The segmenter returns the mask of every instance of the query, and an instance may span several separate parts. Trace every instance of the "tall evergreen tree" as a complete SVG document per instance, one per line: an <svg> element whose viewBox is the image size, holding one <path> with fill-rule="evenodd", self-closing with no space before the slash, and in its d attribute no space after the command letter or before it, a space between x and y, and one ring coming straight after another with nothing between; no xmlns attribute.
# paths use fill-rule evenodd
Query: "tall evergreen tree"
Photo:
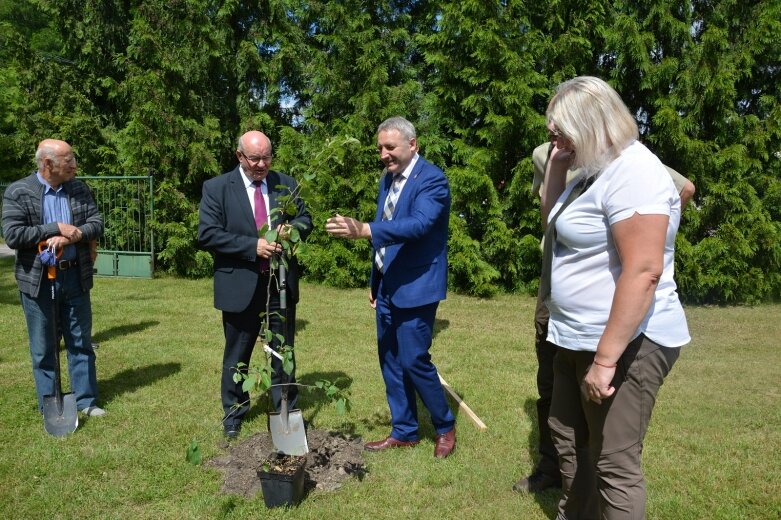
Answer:
<svg viewBox="0 0 781 520"><path fill-rule="evenodd" d="M609 48L618 58L609 72L639 120L644 140L666 162L694 181L698 189L695 203L687 210L678 240L677 277L683 295L691 301L754 302L778 295L781 254L779 220L763 199L778 191L779 160L771 154L779 149L779 103L778 79L781 51L775 35L781 27L779 2L698 2L679 4L660 2L628 2L622 6L610 31Z"/></svg>
<svg viewBox="0 0 781 520"><path fill-rule="evenodd" d="M425 57L427 67L424 78L431 120L437 121L439 139L447 143L443 158L453 189L454 217L451 221L451 270L456 287L467 287L470 292L483 295L491 294L499 287L516 289L529 279L537 264L537 247L534 240L521 240L538 227L530 221L524 222L516 210L505 203L507 192L519 163L542 135L538 130L536 137L529 129L542 125L540 115L533 107L535 98L545 97L548 91L546 79L534 70L539 33L531 26L524 2L518 1L487 3L477 1L439 2L431 14L432 31L417 35L416 40Z"/></svg>
<svg viewBox="0 0 781 520"><path fill-rule="evenodd" d="M62 49L62 43L56 31L51 25L48 17L27 0L0 0L0 181L12 181L28 173L32 167L31 152L35 145L26 141L24 136L17 131L17 113L25 102L22 85L22 80L25 75L16 57L22 54L44 56L54 61L59 60Z"/></svg>
<svg viewBox="0 0 781 520"><path fill-rule="evenodd" d="M372 219L379 165L374 148L375 126L387 116L402 114L417 124L423 155L445 168L453 187L450 250L452 287L472 294L489 295L499 289L534 291L538 274L540 225L537 198L531 194L531 150L545 139L544 111L555 85L576 75L591 74L606 78L619 92L639 121L642 139L667 163L694 180L699 192L686 213L678 240L677 277L683 296L692 301L753 302L781 296L779 226L781 150L779 100L781 5L778 0L596 1L552 0L546 4L522 1L333 0L0 0L0 178L15 178L31 166L30 152L43 137L60 137L72 143L86 174L155 174L159 266L187 275L208 274L210 258L195 247L197 208L202 180L234 166L235 137L249 128L263 129L275 142L275 167L308 179L307 199L315 214L316 228L334 211ZM362 285L367 280L368 242L335 243L316 231L305 259L309 278L340 286Z"/></svg>
<svg viewBox="0 0 781 520"><path fill-rule="evenodd" d="M301 2L291 14L305 38L294 54L301 63L297 84L302 86L295 96L295 110L301 117L295 126L286 128L280 142L280 165L298 177L307 172L318 174L309 184L307 201L313 211L315 232L309 237L309 253L305 255L307 276L340 287L365 285L369 279L370 245L367 241L335 242L323 232L325 219L337 212L365 220L373 220L379 174L382 168L376 152L375 129L382 120L393 115L402 115L417 123L425 153L428 141L426 122L420 120L421 87L417 72L420 58L408 32L416 2L390 1L331 0L325 1Z"/></svg>

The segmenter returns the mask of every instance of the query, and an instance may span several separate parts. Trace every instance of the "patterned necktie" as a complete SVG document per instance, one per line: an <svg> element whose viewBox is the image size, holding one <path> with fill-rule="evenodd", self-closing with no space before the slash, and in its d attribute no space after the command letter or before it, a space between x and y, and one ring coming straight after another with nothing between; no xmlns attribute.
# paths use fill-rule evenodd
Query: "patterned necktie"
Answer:
<svg viewBox="0 0 781 520"><path fill-rule="evenodd" d="M382 220L392 220L393 211L397 203L404 177L400 173L393 176L393 182L386 199L382 215ZM380 272L384 272L384 261L385 247L381 247L375 254L375 262L377 267Z"/></svg>
<svg viewBox="0 0 781 520"><path fill-rule="evenodd" d="M264 225L268 223L268 217L266 207L261 188L262 181L253 181L253 185L255 186L254 197L254 216L256 228L259 231ZM260 270L265 273L269 268L269 261L265 258L260 258Z"/></svg>
<svg viewBox="0 0 781 520"><path fill-rule="evenodd" d="M557 212L547 225L544 235L542 270L539 289L539 297L543 302L551 292L551 276L553 253L556 241L556 222L558 218L569 205L590 187L596 178L596 174L582 179L575 185Z"/></svg>

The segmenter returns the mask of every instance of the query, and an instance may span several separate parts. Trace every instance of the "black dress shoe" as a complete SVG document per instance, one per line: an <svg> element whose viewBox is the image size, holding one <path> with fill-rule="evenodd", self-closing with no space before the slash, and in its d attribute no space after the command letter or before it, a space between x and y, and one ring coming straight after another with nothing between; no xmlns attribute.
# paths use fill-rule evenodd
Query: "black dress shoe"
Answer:
<svg viewBox="0 0 781 520"><path fill-rule="evenodd" d="M233 423L229 424L224 424L224 435L229 439L234 439L238 437L241 429L241 423Z"/></svg>
<svg viewBox="0 0 781 520"><path fill-rule="evenodd" d="M543 472L538 469L529 476L520 480L513 485L513 490L520 493L539 493L552 488L561 488L561 480L560 475L551 475Z"/></svg>

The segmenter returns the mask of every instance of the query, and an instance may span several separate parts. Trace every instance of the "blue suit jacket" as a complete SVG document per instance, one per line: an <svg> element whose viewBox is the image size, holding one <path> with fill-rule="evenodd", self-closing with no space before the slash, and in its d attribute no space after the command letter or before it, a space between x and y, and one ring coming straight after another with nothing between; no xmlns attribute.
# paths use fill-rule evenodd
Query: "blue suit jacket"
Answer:
<svg viewBox="0 0 781 520"><path fill-rule="evenodd" d="M394 210L392 220L382 221L382 214L387 195L392 183L392 175L387 173L381 177L375 221L370 223L373 244L371 283L372 294L376 296L380 278L374 259L374 251L385 246L384 262L386 271L382 275L383 286L394 306L408 308L430 304L445 299L447 287L447 248L449 216L451 200L449 184L442 170L419 157L404 186Z"/></svg>
<svg viewBox="0 0 781 520"><path fill-rule="evenodd" d="M251 206L241 171L237 167L232 171L208 180L203 185L199 214L198 241L200 247L214 253L214 304L217 309L230 312L241 312L249 305L257 285L259 269L259 262L256 251L258 237ZM266 178L269 195L269 208L276 208L279 196L289 194L298 185L292 177L270 170ZM311 218L302 200L298 198L296 215L282 215L278 212L272 213L271 228L284 221L294 224L299 230L304 240L312 230ZM288 295L293 303L298 302L298 267L295 257L289 259L286 279Z"/></svg>

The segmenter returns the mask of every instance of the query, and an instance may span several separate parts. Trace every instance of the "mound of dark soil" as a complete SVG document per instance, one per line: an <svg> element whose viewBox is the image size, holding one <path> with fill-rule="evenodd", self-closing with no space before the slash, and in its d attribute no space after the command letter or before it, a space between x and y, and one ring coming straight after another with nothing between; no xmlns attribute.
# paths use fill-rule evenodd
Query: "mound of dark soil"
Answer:
<svg viewBox="0 0 781 520"><path fill-rule="evenodd" d="M351 438L335 432L315 429L307 431L307 441L310 451L307 455L306 472L306 487L308 492L314 489L328 491L336 490L351 476L362 477L364 473L363 444L359 437ZM274 450L270 432L260 432L231 446L226 454L207 461L205 465L220 470L224 475L224 482L221 490L225 493L239 495L250 498L261 490L257 473L266 457Z"/></svg>

